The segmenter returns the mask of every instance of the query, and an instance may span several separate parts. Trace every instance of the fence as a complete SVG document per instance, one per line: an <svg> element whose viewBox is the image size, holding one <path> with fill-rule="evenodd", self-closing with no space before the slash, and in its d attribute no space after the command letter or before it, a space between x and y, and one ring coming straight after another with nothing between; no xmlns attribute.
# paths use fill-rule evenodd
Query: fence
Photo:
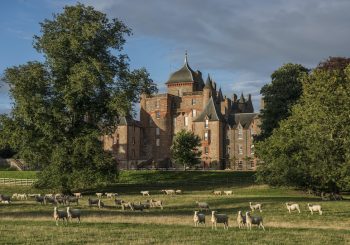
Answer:
<svg viewBox="0 0 350 245"><path fill-rule="evenodd" d="M34 184L37 180L38 179L23 179L7 178L0 178L0 185L16 185L29 186Z"/></svg>

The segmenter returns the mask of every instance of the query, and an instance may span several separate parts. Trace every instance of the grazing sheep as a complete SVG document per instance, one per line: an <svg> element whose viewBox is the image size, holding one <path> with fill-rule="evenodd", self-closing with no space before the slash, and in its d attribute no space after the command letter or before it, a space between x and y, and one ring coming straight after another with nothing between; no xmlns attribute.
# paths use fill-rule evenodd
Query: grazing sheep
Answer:
<svg viewBox="0 0 350 245"><path fill-rule="evenodd" d="M167 189L169 190L161 190L161 192L162 192L166 195L172 195L176 194L175 190L171 189Z"/></svg>
<svg viewBox="0 0 350 245"><path fill-rule="evenodd" d="M47 197L52 198L53 196L53 194L45 194L44 197Z"/></svg>
<svg viewBox="0 0 350 245"><path fill-rule="evenodd" d="M26 196L34 198L37 196L41 196L41 194L29 194Z"/></svg>
<svg viewBox="0 0 350 245"><path fill-rule="evenodd" d="M146 202L147 203L143 203L139 202L140 205L143 205L143 208L146 209L150 209L151 206L150 203Z"/></svg>
<svg viewBox="0 0 350 245"><path fill-rule="evenodd" d="M216 195L222 195L222 191L213 191L213 194Z"/></svg>
<svg viewBox="0 0 350 245"><path fill-rule="evenodd" d="M156 200L150 199L152 200L147 200L147 201L150 205L150 207L160 207L163 211L163 204L161 200Z"/></svg>
<svg viewBox="0 0 350 245"><path fill-rule="evenodd" d="M126 202L120 199L115 199L114 201L116 206L120 206L124 203Z"/></svg>
<svg viewBox="0 0 350 245"><path fill-rule="evenodd" d="M250 216L250 212L246 212L246 219L247 229L250 229L251 231L251 226L254 225L258 225L259 228L262 227L264 231L265 229L263 224L263 220L261 216Z"/></svg>
<svg viewBox="0 0 350 245"><path fill-rule="evenodd" d="M54 207L54 212L53 216L56 222L56 226L58 226L58 222L61 218L63 220L61 221L66 221L67 224L67 213L64 211L57 210L57 207Z"/></svg>
<svg viewBox="0 0 350 245"><path fill-rule="evenodd" d="M73 193L73 195L77 198L82 198L82 196L83 198L82 193Z"/></svg>
<svg viewBox="0 0 350 245"><path fill-rule="evenodd" d="M95 193L97 197L98 198L102 198L103 194L104 193Z"/></svg>
<svg viewBox="0 0 350 245"><path fill-rule="evenodd" d="M105 206L103 202L99 199L98 201L98 205L97 205L99 209L104 207Z"/></svg>
<svg viewBox="0 0 350 245"><path fill-rule="evenodd" d="M246 225L246 217L244 216L243 215L241 211L238 212L237 221L238 225L239 229L240 229Z"/></svg>
<svg viewBox="0 0 350 245"><path fill-rule="evenodd" d="M75 196L66 196L66 199L65 197L67 205L70 205L72 203L76 203L76 205L79 205L79 198Z"/></svg>
<svg viewBox="0 0 350 245"><path fill-rule="evenodd" d="M81 221L80 219L81 215L81 211L78 209L76 209L70 210L70 207L67 207L67 214L68 220L69 218L71 222L73 218L77 218L78 219L78 223L82 222Z"/></svg>
<svg viewBox="0 0 350 245"><path fill-rule="evenodd" d="M59 197L56 198L55 196L54 201L55 199L57 203L62 205L66 205L66 197L57 196Z"/></svg>
<svg viewBox="0 0 350 245"><path fill-rule="evenodd" d="M300 213L301 212L299 206L299 204L295 203L292 204L286 203L286 206L290 214L292 210L293 211L296 210Z"/></svg>
<svg viewBox="0 0 350 245"><path fill-rule="evenodd" d="M142 196L150 196L149 191L141 191L140 194L141 192Z"/></svg>
<svg viewBox="0 0 350 245"><path fill-rule="evenodd" d="M6 203L7 204L11 203L11 197L9 196L4 195L0 194L0 200L2 203Z"/></svg>
<svg viewBox="0 0 350 245"><path fill-rule="evenodd" d="M35 201L41 203L39 204L44 204L45 200L44 201L45 198L41 196L35 196Z"/></svg>
<svg viewBox="0 0 350 245"><path fill-rule="evenodd" d="M231 191L224 191L224 194L227 195L232 195L233 193L232 189Z"/></svg>
<svg viewBox="0 0 350 245"><path fill-rule="evenodd" d="M19 194L15 193L12 195L12 199L18 199L18 195Z"/></svg>
<svg viewBox="0 0 350 245"><path fill-rule="evenodd" d="M134 211L138 210L143 211L144 207L141 203L137 204L131 203L132 209Z"/></svg>
<svg viewBox="0 0 350 245"><path fill-rule="evenodd" d="M204 208L207 212L209 210L209 206L208 203L204 202L200 202L196 201L196 203L198 207L200 210L201 212Z"/></svg>
<svg viewBox="0 0 350 245"><path fill-rule="evenodd" d="M28 198L27 194L23 193L25 194L17 194L17 198L21 200L27 200Z"/></svg>
<svg viewBox="0 0 350 245"><path fill-rule="evenodd" d="M175 194L183 194L182 190L177 190L176 189Z"/></svg>
<svg viewBox="0 0 350 245"><path fill-rule="evenodd" d="M57 205L56 204L58 203L56 199L52 197L46 197L45 195L44 199L44 203L46 204L49 203Z"/></svg>
<svg viewBox="0 0 350 245"><path fill-rule="evenodd" d="M58 193L53 196L57 199L58 198L62 198L65 196L62 194Z"/></svg>
<svg viewBox="0 0 350 245"><path fill-rule="evenodd" d="M116 193L105 193L107 198L112 198L118 196L118 194Z"/></svg>
<svg viewBox="0 0 350 245"><path fill-rule="evenodd" d="M322 215L323 212L322 211L321 205L313 205L308 203L307 205L312 215L313 215L313 212L319 212L319 215Z"/></svg>
<svg viewBox="0 0 350 245"><path fill-rule="evenodd" d="M212 228L213 230L215 225L215 231L217 228L217 223L223 223L224 225L224 229L228 229L228 216L225 214L217 214L216 211L212 211L211 221L212 223Z"/></svg>
<svg viewBox="0 0 350 245"><path fill-rule="evenodd" d="M194 220L195 227L198 227L200 223L204 224L205 227L205 214L201 213L198 212L200 211L194 211L193 222Z"/></svg>
<svg viewBox="0 0 350 245"><path fill-rule="evenodd" d="M125 202L121 204L122 210L124 210L129 208L133 211L134 211L133 204L129 202Z"/></svg>
<svg viewBox="0 0 350 245"><path fill-rule="evenodd" d="M260 212L262 212L262 204L256 204L252 205L252 202L249 202L249 204L251 211L253 211L259 209Z"/></svg>
<svg viewBox="0 0 350 245"><path fill-rule="evenodd" d="M88 200L88 204L90 208L93 204L94 205L98 206L100 200L98 199L91 199L89 196Z"/></svg>

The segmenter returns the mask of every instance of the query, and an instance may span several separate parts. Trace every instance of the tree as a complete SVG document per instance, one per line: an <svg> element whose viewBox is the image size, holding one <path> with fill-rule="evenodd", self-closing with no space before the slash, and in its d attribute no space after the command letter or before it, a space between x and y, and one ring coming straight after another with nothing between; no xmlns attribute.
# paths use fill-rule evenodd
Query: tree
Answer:
<svg viewBox="0 0 350 245"><path fill-rule="evenodd" d="M102 13L82 4L74 6L66 6L62 13L53 15L53 20L44 20L41 24L41 35L34 38L34 46L38 52L43 53L46 62L42 63L36 61L15 67L7 68L2 79L10 85L10 93L14 103L11 116L1 118L3 127L0 134L6 136L7 143L18 153L18 157L22 158L34 168L41 170L38 185L57 189L61 191L69 191L73 188L84 188L116 181L117 175L117 168L111 154L103 151L101 139L102 135L113 131L117 118L130 112L142 92L149 94L157 90L145 69L129 71L127 55L122 53L125 37L131 34L130 29L123 23L117 19L110 20Z"/></svg>
<svg viewBox="0 0 350 245"><path fill-rule="evenodd" d="M176 162L183 165L185 170L186 170L186 165L191 166L193 166L201 162L199 158L201 154L201 151L197 148L201 146L201 139L196 135L192 132L187 131L185 130L181 130L175 135L171 149L172 159Z"/></svg>
<svg viewBox="0 0 350 245"><path fill-rule="evenodd" d="M261 134L257 138L257 140L263 140L269 137L272 133L275 128L278 128L280 121L290 116L292 106L297 102L300 97L302 93L302 85L301 81L302 77L308 73L308 69L298 64L293 64L289 63L284 65L272 73L271 78L271 83L266 85L262 87L261 92L264 102L264 107L261 111L261 124L260 126L261 130Z"/></svg>
<svg viewBox="0 0 350 245"><path fill-rule="evenodd" d="M350 66L339 66L332 64L321 63L327 67L337 67L332 69L322 69L318 67L307 77L303 78L303 94L298 103L293 107L291 116L287 119L282 121L279 128L266 140L257 144L258 155L264 162L257 171L259 179L274 185L289 185L325 191L336 192L350 189L350 148L350 127L348 123L350 112Z"/></svg>

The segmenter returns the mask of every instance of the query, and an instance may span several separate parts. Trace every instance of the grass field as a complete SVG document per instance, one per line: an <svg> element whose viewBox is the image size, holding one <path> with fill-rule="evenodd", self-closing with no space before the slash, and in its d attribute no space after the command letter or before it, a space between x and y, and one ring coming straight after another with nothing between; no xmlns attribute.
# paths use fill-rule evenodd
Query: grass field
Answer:
<svg viewBox="0 0 350 245"><path fill-rule="evenodd" d="M113 205L113 201L105 199L106 208L99 210L95 207L91 208L87 207L87 195L82 199L78 207L83 210L82 224L72 223L56 227L52 217L53 206L36 204L32 200L24 201L15 201L11 204L0 204L0 244L350 244L350 204L348 200L333 202L321 202L318 197L311 196L299 191L283 188L271 188L267 186L244 183L228 183L224 180L221 187L217 183L216 190L234 190L234 196L214 196L210 193L213 189L196 182L185 185L184 177L178 176L179 186L184 191L184 195L170 196L160 195L159 190L177 184L173 177L163 181L163 188L151 189L151 198L163 201L165 205L164 210L153 209L142 212L138 211L123 211ZM196 200L208 202L212 210L228 214L230 218L229 223L230 227L228 231L219 226L217 230L211 230L210 223L210 213L206 212L207 227L194 228L192 218ZM249 206L249 201L263 203L263 213L255 213L264 217L266 232L253 227L253 231L239 230L236 224L236 218L238 210L247 211ZM147 200L137 192L145 189L148 185L140 186L140 183L147 183L141 178L137 181L128 173L128 179L138 183L130 186L113 186L109 188L119 193L123 200L136 202ZM6 187L0 186L0 193L6 194L19 193L44 193L44 191L32 189L28 187ZM325 213L321 216L317 214L311 215L306 208L307 202L321 204ZM286 201L300 203L302 214L289 214L284 204ZM228 178L223 171L223 179ZM213 178L218 182L219 176Z"/></svg>

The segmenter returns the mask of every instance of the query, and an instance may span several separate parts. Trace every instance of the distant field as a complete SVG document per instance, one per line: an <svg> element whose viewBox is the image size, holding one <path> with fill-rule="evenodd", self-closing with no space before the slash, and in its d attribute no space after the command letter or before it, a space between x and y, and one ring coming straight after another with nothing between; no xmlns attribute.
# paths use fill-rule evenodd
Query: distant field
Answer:
<svg viewBox="0 0 350 245"><path fill-rule="evenodd" d="M108 244L253 244L350 244L350 204L348 200L333 202L325 202L316 197L308 195L302 192L284 188L273 188L263 185L258 185L245 183L244 185L223 183L221 186L217 185L215 189L220 190L233 190L234 196L214 196L211 192L211 188L206 187L193 189L191 185L181 187L185 194L174 196L165 196L159 193L160 186L151 191L151 197L142 197L138 192L149 188L141 186L132 185L130 192L125 185L122 190L119 186L109 187L114 191L119 192L121 199L134 202L143 202L147 199L153 198L164 202L164 210L153 209L142 212L138 211L123 211L115 206L112 200L103 199L107 207L102 209L87 206L87 196L85 195L78 207L83 211L82 224L73 223L63 226L56 227L52 217L53 206L36 204L33 200L23 201L15 201L10 205L0 203L0 244ZM192 219L193 211L197 209L195 205L196 200L209 202L210 209L229 214L229 231L223 230L221 224L216 231L210 229L210 212L206 212L207 227L194 228ZM254 227L252 231L239 230L236 224L236 217L238 210L247 211L249 207L249 201L263 203L263 213L256 212L255 215L263 215L266 230L265 232ZM38 190L27 187L6 187L0 186L0 193L9 194L16 193L47 193L48 191ZM307 209L307 203L320 203L325 213L321 216L317 214L311 215ZM288 214L284 202L299 202L301 209L301 214L296 213ZM164 187L169 186L164 181ZM61 205L58 209L65 209ZM210 183L210 175L207 179Z"/></svg>
<svg viewBox="0 0 350 245"><path fill-rule="evenodd" d="M36 175L37 172L35 171L0 171L0 178L9 178L26 179L35 179L37 178Z"/></svg>

